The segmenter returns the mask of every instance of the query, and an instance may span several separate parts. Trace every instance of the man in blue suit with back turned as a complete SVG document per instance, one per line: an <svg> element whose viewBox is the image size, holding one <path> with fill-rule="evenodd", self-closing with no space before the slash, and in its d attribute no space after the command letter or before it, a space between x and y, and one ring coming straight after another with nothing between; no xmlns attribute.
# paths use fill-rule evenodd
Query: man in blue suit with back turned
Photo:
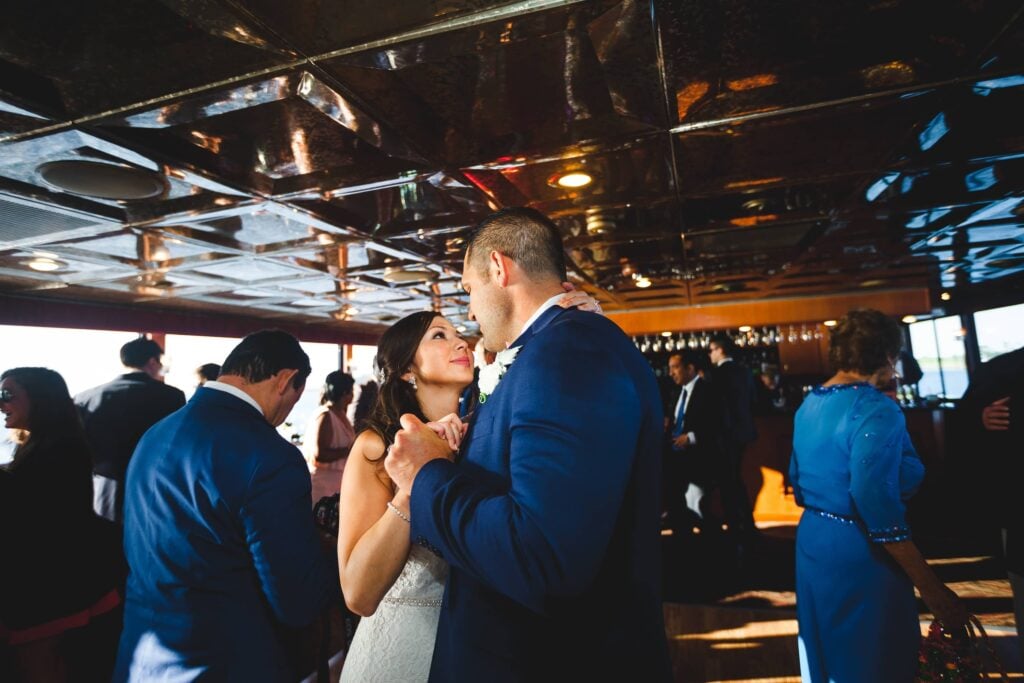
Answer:
<svg viewBox="0 0 1024 683"><path fill-rule="evenodd" d="M183 680L279 681L302 677L290 670L281 637L285 628L307 626L321 614L338 590L336 572L318 539L311 511L311 484L306 464L297 449L278 434L275 427L283 422L303 391L311 364L295 338L281 331L265 330L245 337L224 361L218 380L201 386L187 405L151 427L142 438L128 467L124 541L130 571L115 681Z"/></svg>
<svg viewBox="0 0 1024 683"><path fill-rule="evenodd" d="M412 540L437 552L451 564L429 678L433 681L671 680L662 613L660 570L660 480L662 412L656 381L649 365L619 328L601 315L553 306L564 290L565 263L559 231L546 217L531 209L508 209L483 220L469 240L463 275L472 317L479 322L485 349L499 352L495 365L481 371L480 403L472 415L458 462L449 461L447 445L414 417L407 414L384 465L398 487L410 491Z"/></svg>

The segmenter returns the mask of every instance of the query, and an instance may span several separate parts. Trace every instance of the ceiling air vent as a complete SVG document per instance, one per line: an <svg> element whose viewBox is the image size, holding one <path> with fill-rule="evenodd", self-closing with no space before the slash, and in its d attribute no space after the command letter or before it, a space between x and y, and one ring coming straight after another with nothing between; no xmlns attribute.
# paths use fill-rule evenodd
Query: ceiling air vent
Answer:
<svg viewBox="0 0 1024 683"><path fill-rule="evenodd" d="M76 236L76 232L92 228L98 225L110 225L105 219L82 213L60 210L55 207L43 205L16 197L0 194L0 248L6 248L43 243Z"/></svg>

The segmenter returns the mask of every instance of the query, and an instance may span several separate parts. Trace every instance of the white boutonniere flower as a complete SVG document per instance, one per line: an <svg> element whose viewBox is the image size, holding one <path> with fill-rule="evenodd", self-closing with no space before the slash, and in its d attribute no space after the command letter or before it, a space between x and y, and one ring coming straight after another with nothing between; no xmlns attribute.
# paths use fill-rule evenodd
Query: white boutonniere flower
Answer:
<svg viewBox="0 0 1024 683"><path fill-rule="evenodd" d="M481 368L478 379L479 395L479 403L484 403L495 390L498 384L516 357L522 346L502 350L497 354L494 362Z"/></svg>

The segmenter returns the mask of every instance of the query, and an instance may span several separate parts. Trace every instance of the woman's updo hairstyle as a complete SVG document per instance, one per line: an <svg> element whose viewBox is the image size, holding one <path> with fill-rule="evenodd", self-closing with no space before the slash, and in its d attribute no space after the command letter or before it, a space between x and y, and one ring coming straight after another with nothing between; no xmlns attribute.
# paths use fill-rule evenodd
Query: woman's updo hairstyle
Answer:
<svg viewBox="0 0 1024 683"><path fill-rule="evenodd" d="M389 328L381 337L374 362L380 385L377 400L366 424L367 428L378 434L388 446L393 443L394 437L400 427L399 419L402 414L411 413L423 421L427 421L416 397L415 386L401 377L409 370L415 358L416 352L423 337L438 314L432 311L421 311L404 317Z"/></svg>
<svg viewBox="0 0 1024 683"><path fill-rule="evenodd" d="M903 340L899 324L892 318L877 310L871 309L856 309L851 311L832 328L829 353L829 360L835 371L851 371L868 376L889 364L891 359L896 357L902 347Z"/></svg>
<svg viewBox="0 0 1024 683"><path fill-rule="evenodd" d="M355 382L354 378L349 374L339 370L328 373L321 391L320 398L320 404L323 405L329 402L335 403L341 400L345 396L353 393Z"/></svg>

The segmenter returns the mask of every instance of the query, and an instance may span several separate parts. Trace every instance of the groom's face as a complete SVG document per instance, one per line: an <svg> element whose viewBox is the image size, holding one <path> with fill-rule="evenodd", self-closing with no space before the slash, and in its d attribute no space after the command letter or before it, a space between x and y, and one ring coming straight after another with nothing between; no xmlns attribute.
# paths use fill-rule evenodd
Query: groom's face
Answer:
<svg viewBox="0 0 1024 683"><path fill-rule="evenodd" d="M512 339L508 337L508 326L511 306L506 292L495 283L489 272L481 272L480 265L472 260L468 253L464 262L462 283L470 298L469 309L470 319L478 322L481 332L481 342L485 350L496 352L503 350Z"/></svg>

